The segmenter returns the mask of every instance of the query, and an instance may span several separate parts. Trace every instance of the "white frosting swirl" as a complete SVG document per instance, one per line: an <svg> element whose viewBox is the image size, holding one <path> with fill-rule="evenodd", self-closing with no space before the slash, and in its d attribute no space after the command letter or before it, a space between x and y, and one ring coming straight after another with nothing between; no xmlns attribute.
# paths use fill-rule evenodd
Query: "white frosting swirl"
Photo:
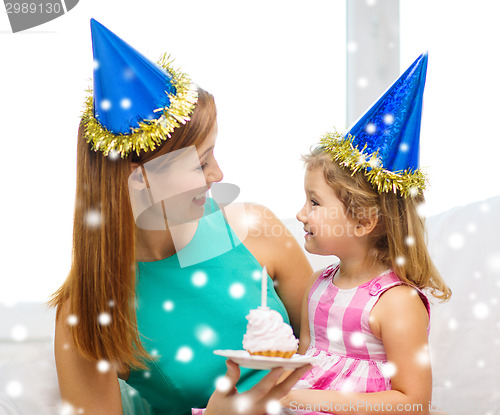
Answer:
<svg viewBox="0 0 500 415"><path fill-rule="evenodd" d="M259 307L258 309L252 309L246 317L248 321L246 333L243 338L243 348L252 352L271 351L296 351L298 346L298 341L293 334L291 326L285 323L280 313L272 309Z"/></svg>

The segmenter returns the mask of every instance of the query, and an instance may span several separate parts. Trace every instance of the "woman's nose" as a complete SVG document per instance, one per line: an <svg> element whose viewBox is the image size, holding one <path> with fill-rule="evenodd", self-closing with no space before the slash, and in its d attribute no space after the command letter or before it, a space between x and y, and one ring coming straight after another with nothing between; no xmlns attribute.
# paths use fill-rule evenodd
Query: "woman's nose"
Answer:
<svg viewBox="0 0 500 415"><path fill-rule="evenodd" d="M219 166L217 162L215 162L213 166L208 173L206 181L208 185L210 185L215 182L220 182L223 178L223 173Z"/></svg>

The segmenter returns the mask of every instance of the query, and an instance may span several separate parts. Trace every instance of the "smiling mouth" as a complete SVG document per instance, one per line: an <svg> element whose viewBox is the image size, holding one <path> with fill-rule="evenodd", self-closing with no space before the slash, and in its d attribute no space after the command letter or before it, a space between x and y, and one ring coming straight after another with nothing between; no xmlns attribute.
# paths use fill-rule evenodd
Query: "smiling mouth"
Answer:
<svg viewBox="0 0 500 415"><path fill-rule="evenodd" d="M193 198L193 203L199 206L203 206L205 204L206 200L206 191L194 197Z"/></svg>

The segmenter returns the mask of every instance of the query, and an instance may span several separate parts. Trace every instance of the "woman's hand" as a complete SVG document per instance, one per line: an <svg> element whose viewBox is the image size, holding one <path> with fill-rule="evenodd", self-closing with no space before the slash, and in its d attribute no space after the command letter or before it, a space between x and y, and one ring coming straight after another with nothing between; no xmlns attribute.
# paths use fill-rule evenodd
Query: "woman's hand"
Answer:
<svg viewBox="0 0 500 415"><path fill-rule="evenodd" d="M275 401L279 403L280 399L286 395L304 373L311 369L311 365L307 365L295 370L281 383L277 382L284 369L280 368L275 368L250 390L243 393L238 393L235 386L240 376L239 366L228 359L226 376L229 381L229 388L218 388L212 395L206 408L205 415L223 415L230 414L253 415L262 415L266 413L266 407L270 401Z"/></svg>

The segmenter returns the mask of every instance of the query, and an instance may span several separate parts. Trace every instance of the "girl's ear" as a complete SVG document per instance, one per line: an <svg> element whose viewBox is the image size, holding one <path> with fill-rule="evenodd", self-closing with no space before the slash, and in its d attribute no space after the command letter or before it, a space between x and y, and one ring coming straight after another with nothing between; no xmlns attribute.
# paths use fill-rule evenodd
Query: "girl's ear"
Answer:
<svg viewBox="0 0 500 415"><path fill-rule="evenodd" d="M370 211L368 215L362 219L358 219L357 223L354 229L354 235L360 237L370 234L376 227L379 221L378 211L374 209L371 213Z"/></svg>

